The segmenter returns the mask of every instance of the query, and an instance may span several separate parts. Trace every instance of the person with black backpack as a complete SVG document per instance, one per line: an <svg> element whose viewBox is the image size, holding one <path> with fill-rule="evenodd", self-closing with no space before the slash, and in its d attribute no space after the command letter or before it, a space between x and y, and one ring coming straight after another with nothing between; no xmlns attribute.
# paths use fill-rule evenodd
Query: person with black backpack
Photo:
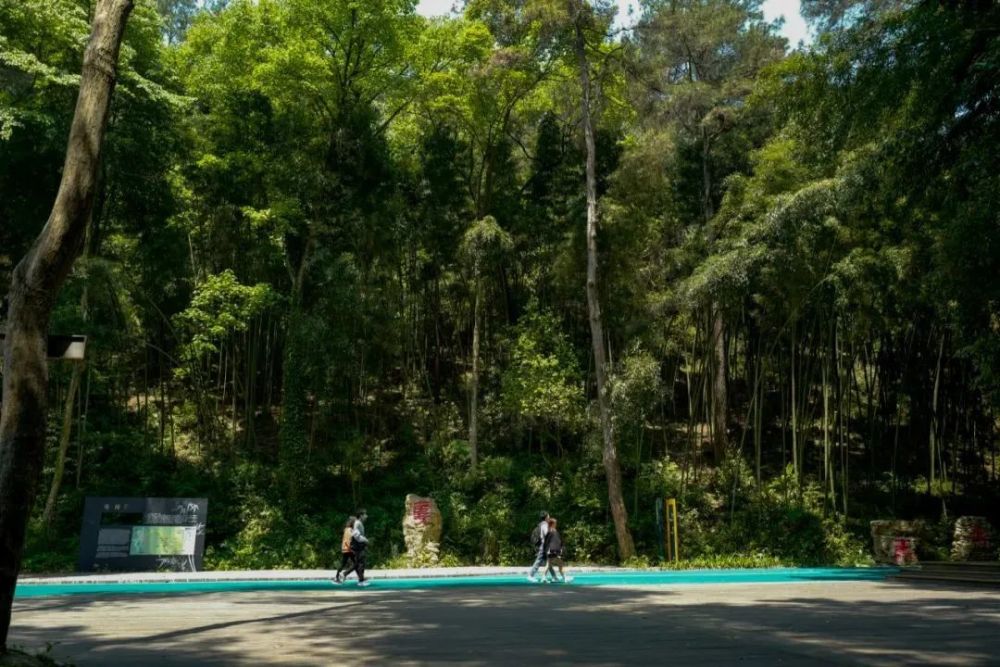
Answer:
<svg viewBox="0 0 1000 667"><path fill-rule="evenodd" d="M539 514L539 522L535 527L531 535L531 544L536 550L536 557L529 573L528 580L533 583L537 582L536 576L538 571L546 562L545 543L545 538L548 534L549 526L548 522L550 517L548 511L541 511Z"/></svg>

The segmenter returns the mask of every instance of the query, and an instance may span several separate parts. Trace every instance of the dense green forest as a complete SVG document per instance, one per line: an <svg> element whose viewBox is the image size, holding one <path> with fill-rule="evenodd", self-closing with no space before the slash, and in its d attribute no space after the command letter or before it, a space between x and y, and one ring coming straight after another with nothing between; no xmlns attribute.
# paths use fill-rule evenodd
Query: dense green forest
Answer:
<svg viewBox="0 0 1000 667"><path fill-rule="evenodd" d="M547 0L468 0L452 18L426 19L406 0L138 0L127 29L97 194L83 253L60 296L51 330L89 335L86 366L52 365L46 467L30 529L25 568L37 571L73 570L84 495L208 496L208 568L329 567L339 555L340 525L354 507L368 507L374 564L401 562L404 494L431 494L443 509L445 563L528 563L532 522L543 507L558 516L571 559L578 561L656 561L655 500L679 499L682 557L705 563L849 563L867 560L869 519L922 517L940 529L942 551L949 519L967 512L999 519L997 463L1000 398L1000 7L990 1L805 0L802 8L816 35L810 45L789 45L755 0L645 0L626 29L608 3ZM47 218L59 180L92 10L90 0L0 0L0 294Z"/></svg>

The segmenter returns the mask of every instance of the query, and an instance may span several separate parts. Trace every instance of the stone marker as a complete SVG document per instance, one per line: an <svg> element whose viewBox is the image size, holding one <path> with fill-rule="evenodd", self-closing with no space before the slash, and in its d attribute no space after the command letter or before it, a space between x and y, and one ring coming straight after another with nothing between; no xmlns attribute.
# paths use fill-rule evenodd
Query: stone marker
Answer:
<svg viewBox="0 0 1000 667"><path fill-rule="evenodd" d="M916 547L925 529L923 521L881 520L870 521L871 534L873 541L873 551L876 562L889 564L908 565L917 563Z"/></svg>
<svg viewBox="0 0 1000 667"><path fill-rule="evenodd" d="M414 494L407 494L405 502L405 513L403 519L403 534L409 561L416 566L437 565L440 554L440 542L442 531L442 515L434 500L429 497L421 497Z"/></svg>
<svg viewBox="0 0 1000 667"><path fill-rule="evenodd" d="M996 556L996 549L994 544L992 527L984 517L978 516L964 516L958 518L955 523L951 559L957 561L982 560L993 560Z"/></svg>

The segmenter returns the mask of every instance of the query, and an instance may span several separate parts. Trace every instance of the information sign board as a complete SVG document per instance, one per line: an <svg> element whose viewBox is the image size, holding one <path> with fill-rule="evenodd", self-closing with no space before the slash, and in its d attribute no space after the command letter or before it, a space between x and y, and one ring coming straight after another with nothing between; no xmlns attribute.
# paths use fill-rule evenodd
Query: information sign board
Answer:
<svg viewBox="0 0 1000 667"><path fill-rule="evenodd" d="M80 540L79 568L81 572L107 571L196 571L201 569L207 513L207 498L86 497Z"/></svg>

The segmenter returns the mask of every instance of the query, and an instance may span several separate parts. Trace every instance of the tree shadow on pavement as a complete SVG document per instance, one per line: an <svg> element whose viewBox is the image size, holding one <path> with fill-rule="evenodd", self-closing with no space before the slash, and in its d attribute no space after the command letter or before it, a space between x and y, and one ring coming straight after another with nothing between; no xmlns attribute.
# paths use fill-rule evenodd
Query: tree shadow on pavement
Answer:
<svg viewBox="0 0 1000 667"><path fill-rule="evenodd" d="M370 590L188 594L181 596L127 596L17 602L11 641L30 648L56 643L51 655L80 665L365 664L571 664L598 665L654 664L747 665L798 664L823 665L996 664L995 639L1000 633L1000 597L979 591L877 584L848 595L830 594L809 586L705 587L701 590L577 587L453 588L382 592Z"/></svg>

